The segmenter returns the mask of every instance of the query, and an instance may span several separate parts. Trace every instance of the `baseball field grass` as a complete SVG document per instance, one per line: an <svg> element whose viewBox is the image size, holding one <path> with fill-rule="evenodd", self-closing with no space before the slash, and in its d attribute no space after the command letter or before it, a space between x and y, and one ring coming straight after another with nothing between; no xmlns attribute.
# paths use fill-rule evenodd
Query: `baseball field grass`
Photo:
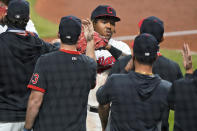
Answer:
<svg viewBox="0 0 197 131"><path fill-rule="evenodd" d="M54 23L49 21L46 19L42 17L37 14L34 7L35 5L36 0L26 0L29 1L30 4L31 14L30 16L32 20L34 23L39 35L39 37L44 38L55 37L57 36L58 26L58 25Z"/></svg>
<svg viewBox="0 0 197 131"><path fill-rule="evenodd" d="M40 37L43 38L45 38L56 37L58 28L58 25L49 21L48 20L43 18L37 14L34 8L34 7L36 0L26 0L30 2L31 8L31 18L33 21L38 32ZM175 61L180 65L181 71L185 74L184 68L183 66L181 53L180 51L164 49L161 49L161 53L168 58ZM169 121L170 127L170 131L173 131L174 117L174 112L172 111L170 112ZM196 69L197 67L197 54L194 53L194 55L192 55L193 65L194 69Z"/></svg>

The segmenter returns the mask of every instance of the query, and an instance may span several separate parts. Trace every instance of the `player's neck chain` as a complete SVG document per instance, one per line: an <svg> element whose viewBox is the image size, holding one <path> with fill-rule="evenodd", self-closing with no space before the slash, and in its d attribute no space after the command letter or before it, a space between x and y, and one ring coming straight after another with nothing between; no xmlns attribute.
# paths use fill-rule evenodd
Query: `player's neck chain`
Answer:
<svg viewBox="0 0 197 131"><path fill-rule="evenodd" d="M140 74L147 75L153 75L153 73L149 73L141 71L134 71Z"/></svg>

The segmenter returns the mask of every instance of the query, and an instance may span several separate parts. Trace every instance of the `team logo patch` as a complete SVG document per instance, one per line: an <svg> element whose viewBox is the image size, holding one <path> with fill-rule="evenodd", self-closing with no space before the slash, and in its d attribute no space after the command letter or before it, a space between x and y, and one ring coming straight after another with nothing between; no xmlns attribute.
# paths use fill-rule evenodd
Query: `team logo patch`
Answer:
<svg viewBox="0 0 197 131"><path fill-rule="evenodd" d="M77 60L77 57L72 57L73 62L74 61Z"/></svg>
<svg viewBox="0 0 197 131"><path fill-rule="evenodd" d="M112 7L107 7L107 12L110 14L114 13L112 11Z"/></svg>
<svg viewBox="0 0 197 131"><path fill-rule="evenodd" d="M39 74L35 73L36 74L33 74L31 82L33 83L31 84L37 84L37 83L39 79Z"/></svg>

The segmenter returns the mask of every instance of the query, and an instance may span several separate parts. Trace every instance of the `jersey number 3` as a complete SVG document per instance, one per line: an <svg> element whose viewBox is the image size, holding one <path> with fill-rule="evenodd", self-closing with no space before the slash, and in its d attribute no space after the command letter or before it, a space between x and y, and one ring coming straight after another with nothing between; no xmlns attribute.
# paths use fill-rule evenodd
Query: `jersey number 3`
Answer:
<svg viewBox="0 0 197 131"><path fill-rule="evenodd" d="M33 74L32 79L32 84L37 84L39 78L39 74L35 73L37 74Z"/></svg>

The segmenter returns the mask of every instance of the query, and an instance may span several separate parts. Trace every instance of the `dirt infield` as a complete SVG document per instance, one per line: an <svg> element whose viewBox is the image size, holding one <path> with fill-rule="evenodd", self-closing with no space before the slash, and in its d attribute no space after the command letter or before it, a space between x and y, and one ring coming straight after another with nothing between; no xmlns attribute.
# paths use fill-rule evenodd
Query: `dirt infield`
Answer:
<svg viewBox="0 0 197 131"><path fill-rule="evenodd" d="M36 11L42 16L54 22L59 23L60 17L72 14L80 18L89 18L93 9L100 4L106 4L110 5L116 9L117 15L121 18L121 22L117 23L117 32L114 36L134 35L138 33L138 28L137 23L143 18L150 16L156 16L160 18L164 21L165 28L165 32L170 32L188 30L193 30L197 29L197 0L138 0L70 0L37 0L36 7ZM162 47L174 49L181 49L183 42L189 42L192 51L197 51L197 34L195 35L191 35L172 37L166 37L164 42L160 45ZM125 42L129 43L128 41Z"/></svg>

